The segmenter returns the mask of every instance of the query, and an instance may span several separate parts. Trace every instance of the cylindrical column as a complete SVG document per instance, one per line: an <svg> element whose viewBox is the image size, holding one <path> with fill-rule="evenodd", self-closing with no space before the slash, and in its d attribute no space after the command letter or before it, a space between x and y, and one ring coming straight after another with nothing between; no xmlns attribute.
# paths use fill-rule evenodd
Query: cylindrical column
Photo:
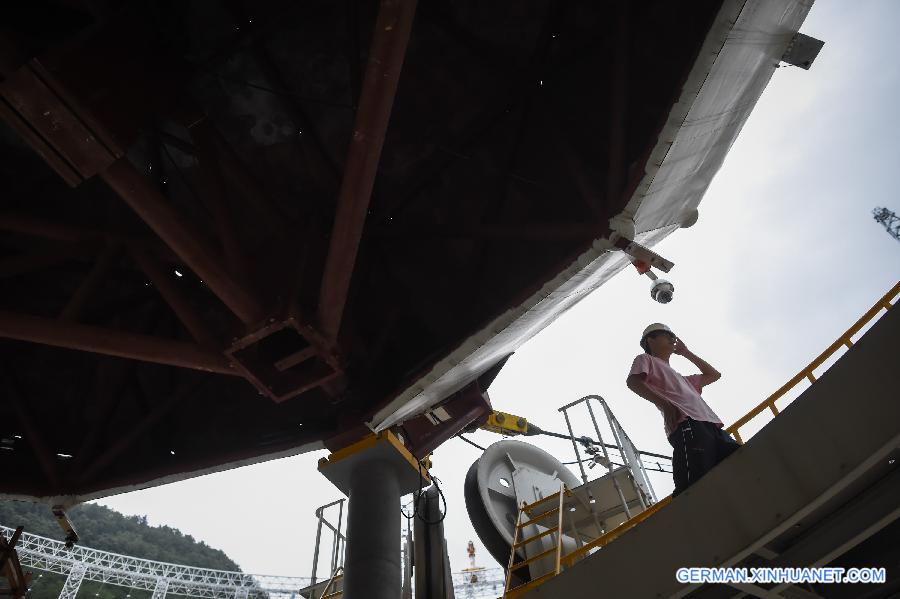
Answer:
<svg viewBox="0 0 900 599"><path fill-rule="evenodd" d="M362 462L356 467L351 476L347 531L347 542L344 583L344 599L397 599L401 595L400 524L400 490L396 472L387 462L376 460Z"/></svg>

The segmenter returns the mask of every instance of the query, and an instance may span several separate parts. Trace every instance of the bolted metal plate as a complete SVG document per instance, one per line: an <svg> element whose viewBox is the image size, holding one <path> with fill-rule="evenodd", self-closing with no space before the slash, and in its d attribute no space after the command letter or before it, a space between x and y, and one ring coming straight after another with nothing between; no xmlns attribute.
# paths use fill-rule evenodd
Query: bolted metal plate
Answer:
<svg viewBox="0 0 900 599"><path fill-rule="evenodd" d="M282 319L273 318L245 337L235 340L225 353L246 378L252 382L262 394L277 402L282 402L328 382L342 375L343 371L339 360L335 353L311 326L302 322L297 316L291 315Z"/></svg>

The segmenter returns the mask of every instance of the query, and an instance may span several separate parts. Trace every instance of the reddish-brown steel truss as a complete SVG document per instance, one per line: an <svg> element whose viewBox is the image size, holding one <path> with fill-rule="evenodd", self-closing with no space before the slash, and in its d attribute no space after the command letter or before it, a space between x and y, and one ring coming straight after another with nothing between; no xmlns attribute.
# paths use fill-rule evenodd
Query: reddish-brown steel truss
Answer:
<svg viewBox="0 0 900 599"><path fill-rule="evenodd" d="M626 203L721 2L564 2L532 0L501 8L478 3L399 0L295 3L284 0L165 4L17 2L0 39L0 111L4 200L0 212L0 361L0 428L6 472L0 492L34 496L102 494L106 490L296 451L317 441L338 445L360 434L365 420L492 318L522 301L589 247ZM484 379L459 397L479 397Z"/></svg>

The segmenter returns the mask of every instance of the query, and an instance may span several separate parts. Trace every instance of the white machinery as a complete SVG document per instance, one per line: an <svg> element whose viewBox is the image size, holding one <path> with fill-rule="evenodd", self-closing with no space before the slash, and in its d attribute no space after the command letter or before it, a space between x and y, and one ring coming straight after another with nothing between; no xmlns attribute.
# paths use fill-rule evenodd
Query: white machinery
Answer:
<svg viewBox="0 0 900 599"><path fill-rule="evenodd" d="M597 538L653 504L655 498L639 456L602 399L597 396L588 396L561 408L569 425L567 410L583 402L588 408L599 441L588 445L587 455L583 460L576 443L585 443L584 438L576 438L569 428L582 476L582 481L553 455L531 444L514 440L505 440L492 444L470 468L465 481L465 498L469 515L477 534L493 557L501 564L509 564L514 538L517 539L514 563L528 562L512 571L512 579L519 584L545 575L556 567L555 553L567 554ZM612 457L623 461L618 465L608 454L590 405L592 399L599 401L604 409L619 455ZM557 501L545 501L523 521L516 534L521 508L552 496L560 491L561 485L566 489L562 499L562 518L539 518L559 508ZM606 465L606 473L593 480L588 480L582 462ZM550 551L561 543L559 552ZM557 532L560 521L562 534Z"/></svg>

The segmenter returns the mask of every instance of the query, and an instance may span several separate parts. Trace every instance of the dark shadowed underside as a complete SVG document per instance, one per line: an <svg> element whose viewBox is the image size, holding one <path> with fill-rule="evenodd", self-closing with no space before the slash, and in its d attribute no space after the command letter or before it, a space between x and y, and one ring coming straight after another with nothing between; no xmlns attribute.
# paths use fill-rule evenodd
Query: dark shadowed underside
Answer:
<svg viewBox="0 0 900 599"><path fill-rule="evenodd" d="M102 495L103 491L353 437L372 414L490 320L533 293L608 230L608 219L621 211L643 173L648 156L722 2L477 1L311 2L284 1L132 2L73 0L11 4L0 28L0 143L3 190L0 218L0 425L0 493L31 496Z"/></svg>

